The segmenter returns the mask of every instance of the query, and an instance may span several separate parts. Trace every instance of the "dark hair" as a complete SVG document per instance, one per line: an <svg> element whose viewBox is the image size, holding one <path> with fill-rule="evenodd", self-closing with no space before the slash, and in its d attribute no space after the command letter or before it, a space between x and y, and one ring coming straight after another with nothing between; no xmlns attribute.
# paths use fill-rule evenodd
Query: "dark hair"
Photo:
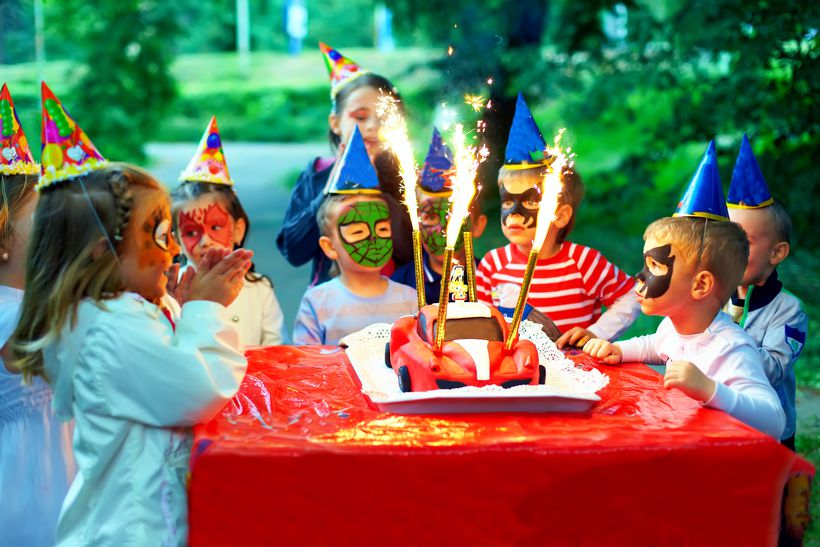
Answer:
<svg viewBox="0 0 820 547"><path fill-rule="evenodd" d="M333 101L332 109L332 113L339 115L344 111L347 101L352 93L357 90L364 87L371 87L389 94L399 101L402 101L401 97L395 86L383 76L373 73L365 73L342 86L337 92ZM330 128L328 133L331 146L334 151L337 149L340 143L340 136L335 134ZM403 108L403 102L399 102L399 107Z"/></svg>
<svg viewBox="0 0 820 547"><path fill-rule="evenodd" d="M584 197L585 187L579 174L572 168L564 167L562 171L562 177L563 186L558 200L559 204L565 204L571 206L572 212L570 219L566 225L558 231L556 237L557 243L563 243L571 232L574 227L577 212ZM506 180L526 179L534 186L539 186L546 173L547 167L543 165L529 169L514 169L502 166L499 171L498 181L499 187Z"/></svg>
<svg viewBox="0 0 820 547"><path fill-rule="evenodd" d="M185 204L207 194L215 194L222 197L230 215L236 221L240 219L245 222L245 232L242 239L238 244L234 244L234 249L243 247L250 231L250 219L242 206L236 193L231 185L196 181L184 181L171 192L172 204L171 210L174 232L180 242L178 220L180 211ZM245 277L246 281L253 282L265 279L272 285L271 281L265 276L256 272L253 262ZM179 260L183 261L185 257L182 253Z"/></svg>

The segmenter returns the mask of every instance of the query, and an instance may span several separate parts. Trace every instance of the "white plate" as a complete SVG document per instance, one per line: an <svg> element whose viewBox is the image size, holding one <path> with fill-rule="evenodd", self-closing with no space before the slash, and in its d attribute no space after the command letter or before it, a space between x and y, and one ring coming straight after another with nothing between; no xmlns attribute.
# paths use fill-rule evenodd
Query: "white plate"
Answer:
<svg viewBox="0 0 820 547"><path fill-rule="evenodd" d="M347 346L345 351L361 386L361 390L380 410L400 414L419 414L513 412L542 413L549 412L585 412L601 398L594 393L607 384L609 379L597 370L585 371L578 369L560 353L546 361L542 357L542 363L548 367L547 377L557 383L553 385L519 386L507 389L496 386L481 388L469 387L454 389L404 393L399 389L396 373L384 363L384 345L389 336L390 324L377 324L346 337L342 343Z"/></svg>

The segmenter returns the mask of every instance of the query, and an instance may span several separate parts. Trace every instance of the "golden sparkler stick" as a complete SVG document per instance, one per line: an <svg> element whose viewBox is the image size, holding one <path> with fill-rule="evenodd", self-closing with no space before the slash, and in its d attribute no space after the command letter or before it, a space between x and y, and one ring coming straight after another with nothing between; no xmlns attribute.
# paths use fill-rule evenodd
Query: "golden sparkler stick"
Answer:
<svg viewBox="0 0 820 547"><path fill-rule="evenodd" d="M445 250L442 275L438 314L434 345L434 350L438 352L441 348L445 333L445 327L447 310L447 306L449 299L449 281L452 265L452 261L454 252L454 248L446 247Z"/></svg>
<svg viewBox="0 0 820 547"><path fill-rule="evenodd" d="M526 301L535 267L539 252L533 248L529 255L523 281L516 305L509 332L505 345L505 350L511 350L515 339L518 334L518 330L521 322Z"/></svg>
<svg viewBox="0 0 820 547"><path fill-rule="evenodd" d="M474 255L473 242L471 231L463 231L463 238L465 254L465 268L467 277L468 295L468 302L477 302Z"/></svg>
<svg viewBox="0 0 820 547"><path fill-rule="evenodd" d="M422 252L421 235L419 230L414 230L412 233L413 246L414 264L418 303L419 310L426 305L426 299L425 284L422 256Z"/></svg>

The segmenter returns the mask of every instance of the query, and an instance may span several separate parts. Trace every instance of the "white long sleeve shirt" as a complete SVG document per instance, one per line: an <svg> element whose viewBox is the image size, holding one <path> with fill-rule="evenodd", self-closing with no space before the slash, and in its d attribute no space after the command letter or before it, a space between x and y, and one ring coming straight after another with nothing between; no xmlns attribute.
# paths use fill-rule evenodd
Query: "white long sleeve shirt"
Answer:
<svg viewBox="0 0 820 547"><path fill-rule="evenodd" d="M239 350L238 334L225 316L225 307L205 300L185 303L174 330L159 308L131 292L104 302L104 310L88 299L79 304L76 326L69 321L56 341L44 348L45 368L54 389L53 406L58 417L75 419L73 445L78 471L65 500L57 527L57 545L184 545L187 541L186 477L192 439L189 427L212 417L237 392L248 364Z"/></svg>
<svg viewBox="0 0 820 547"><path fill-rule="evenodd" d="M665 317L654 334L617 342L623 354L622 362L637 361L658 364L665 364L672 361L689 361L707 376L716 382L717 390L705 406L723 410L741 421L779 440L785 426L785 416L777 395L767 379L754 341L723 312L719 312L705 332L692 335L681 335L677 333L670 319Z"/></svg>

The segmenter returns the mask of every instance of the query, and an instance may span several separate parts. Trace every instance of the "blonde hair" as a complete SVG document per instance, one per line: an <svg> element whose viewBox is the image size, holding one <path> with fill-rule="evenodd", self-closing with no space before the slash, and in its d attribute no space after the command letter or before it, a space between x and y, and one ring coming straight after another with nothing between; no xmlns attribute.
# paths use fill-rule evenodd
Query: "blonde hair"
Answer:
<svg viewBox="0 0 820 547"><path fill-rule="evenodd" d="M0 247L5 247L9 241L13 234L13 228L11 222L19 209L31 199L34 195L33 189L34 185L37 181L37 176L24 174L6 175L0 174Z"/></svg>
<svg viewBox="0 0 820 547"><path fill-rule="evenodd" d="M11 340L11 347L18 360L13 365L21 370L27 382L33 376L45 376L42 350L56 338L68 319L75 323L78 303L89 297L101 307L104 300L115 297L125 289L118 258L113 251L119 254L122 240L129 223L134 197L140 198L147 191L164 191L159 183L148 173L138 168L122 164L112 164L107 167L42 190L35 214L26 267L26 284L19 321Z"/></svg>
<svg viewBox="0 0 820 547"><path fill-rule="evenodd" d="M574 227L577 212L584 197L585 189L583 182L579 174L573 169L565 167L561 175L563 186L557 202L561 205L569 205L572 209L571 217L567 224L557 232L557 243L563 243L571 232ZM498 179L499 186L507 182L522 184L539 188L548 168L544 165L527 169L520 169L510 168L505 165L500 168Z"/></svg>
<svg viewBox="0 0 820 547"><path fill-rule="evenodd" d="M644 239L653 239L658 241L671 243L678 258L693 273L702 270L707 270L715 276L718 289L717 295L721 302L726 301L740 283L747 264L749 253L749 244L746 234L738 224L727 221L718 221L695 217L665 217L652 222L645 231Z"/></svg>

